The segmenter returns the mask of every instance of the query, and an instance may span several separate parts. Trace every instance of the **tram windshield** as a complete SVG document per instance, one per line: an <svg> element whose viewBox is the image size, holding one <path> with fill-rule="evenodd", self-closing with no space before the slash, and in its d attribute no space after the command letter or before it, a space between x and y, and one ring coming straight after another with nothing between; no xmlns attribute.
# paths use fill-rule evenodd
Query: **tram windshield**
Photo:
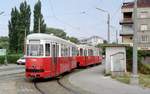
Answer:
<svg viewBox="0 0 150 94"><path fill-rule="evenodd" d="M28 44L27 47L27 56L43 56L44 54L43 45L41 44Z"/></svg>

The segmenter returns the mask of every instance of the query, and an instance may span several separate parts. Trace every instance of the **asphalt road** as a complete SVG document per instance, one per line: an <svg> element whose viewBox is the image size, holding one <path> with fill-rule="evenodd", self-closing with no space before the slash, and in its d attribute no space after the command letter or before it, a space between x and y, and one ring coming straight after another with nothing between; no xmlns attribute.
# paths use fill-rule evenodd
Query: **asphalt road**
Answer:
<svg viewBox="0 0 150 94"><path fill-rule="evenodd" d="M4 76L0 77L0 84L1 82L0 89L0 94L89 94L88 92L84 91L79 88L73 86L69 83L68 78L71 75L77 72L82 71L80 70L76 70L72 72L56 78L43 80L39 80L35 82L35 81L28 80L25 78L25 74L24 73L14 74Z"/></svg>

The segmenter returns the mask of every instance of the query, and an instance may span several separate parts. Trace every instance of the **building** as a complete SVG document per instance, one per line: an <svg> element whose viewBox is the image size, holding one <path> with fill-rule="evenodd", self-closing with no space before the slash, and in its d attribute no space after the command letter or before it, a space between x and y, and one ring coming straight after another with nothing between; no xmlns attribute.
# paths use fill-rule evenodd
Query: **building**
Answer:
<svg viewBox="0 0 150 94"><path fill-rule="evenodd" d="M101 37L97 36L92 36L92 37L80 40L81 45L82 44L86 44L96 46L96 45L104 43L104 41Z"/></svg>
<svg viewBox="0 0 150 94"><path fill-rule="evenodd" d="M138 49L141 50L150 50L150 0L138 0L137 9L137 16L138 38ZM134 25L133 18L134 2L126 2L124 3L123 4L121 10L123 15L123 19L124 20L120 21L120 25L122 25L122 31L120 32L120 36L122 36L122 43L124 44L128 44L133 45L133 30L134 32L133 23Z"/></svg>

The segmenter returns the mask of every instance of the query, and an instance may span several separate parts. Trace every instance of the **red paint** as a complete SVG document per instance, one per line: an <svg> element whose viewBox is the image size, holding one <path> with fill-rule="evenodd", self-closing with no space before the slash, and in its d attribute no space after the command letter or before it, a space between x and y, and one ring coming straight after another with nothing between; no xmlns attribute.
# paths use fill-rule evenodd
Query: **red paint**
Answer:
<svg viewBox="0 0 150 94"><path fill-rule="evenodd" d="M76 62L76 58L74 57L59 57L57 58L55 63L52 62L52 58L51 57L31 58L27 57L29 58L26 58L26 77L29 78L45 78L54 77L59 75L63 73L68 71L68 72L73 69L77 67ZM44 70L41 72L34 72L37 70Z"/></svg>

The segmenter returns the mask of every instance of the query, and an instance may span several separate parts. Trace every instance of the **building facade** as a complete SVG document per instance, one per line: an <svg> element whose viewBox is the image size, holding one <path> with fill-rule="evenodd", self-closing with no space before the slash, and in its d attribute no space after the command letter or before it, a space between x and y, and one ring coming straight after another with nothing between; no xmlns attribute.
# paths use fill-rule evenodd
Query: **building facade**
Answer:
<svg viewBox="0 0 150 94"><path fill-rule="evenodd" d="M92 37L80 40L81 45L82 44L86 44L96 46L96 45L104 43L104 40L98 36L92 36Z"/></svg>
<svg viewBox="0 0 150 94"><path fill-rule="evenodd" d="M141 50L150 50L150 0L138 0L137 17L137 22L138 32L137 30L138 36L138 49ZM133 35L134 27L133 14L134 6L134 2L125 2L127 3L123 3L121 10L123 15L123 19L124 20L120 21L120 25L122 25L122 31L120 32L120 36L122 36L122 43L124 44L128 44L133 45Z"/></svg>

